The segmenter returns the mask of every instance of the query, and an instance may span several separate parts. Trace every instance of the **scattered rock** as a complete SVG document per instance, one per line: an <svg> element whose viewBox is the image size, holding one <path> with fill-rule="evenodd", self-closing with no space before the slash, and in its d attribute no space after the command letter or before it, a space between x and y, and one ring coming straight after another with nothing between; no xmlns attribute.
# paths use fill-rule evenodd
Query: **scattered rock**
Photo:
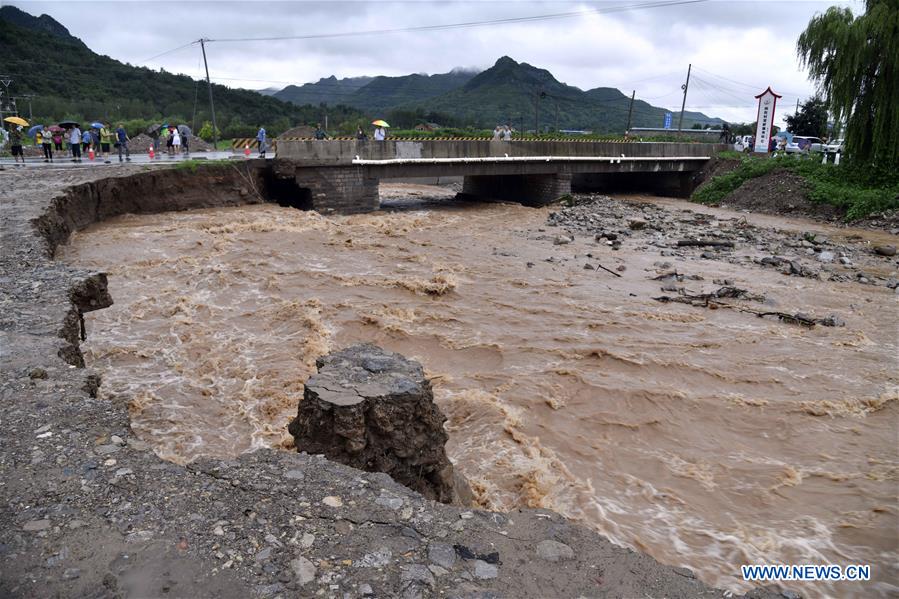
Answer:
<svg viewBox="0 0 899 599"><path fill-rule="evenodd" d="M628 227L633 230L640 230L645 228L647 224L645 220L639 219L630 219L628 222Z"/></svg>
<svg viewBox="0 0 899 599"><path fill-rule="evenodd" d="M570 559L574 557L574 553L570 546L563 543L552 540L545 540L538 543L536 550L538 556L548 561L555 562Z"/></svg>
<svg viewBox="0 0 899 599"><path fill-rule="evenodd" d="M63 571L63 578L67 580L71 580L76 579L80 577L81 572L79 568L69 568Z"/></svg>
<svg viewBox="0 0 899 599"><path fill-rule="evenodd" d="M428 557L430 561L450 571L454 567L456 560L456 553L453 547L447 544L433 543L428 548Z"/></svg>
<svg viewBox="0 0 899 599"><path fill-rule="evenodd" d="M409 564L400 567L400 577L401 581L406 583L413 582L419 582L431 586L435 585L435 580L433 575L429 569L424 564Z"/></svg>
<svg viewBox="0 0 899 599"><path fill-rule="evenodd" d="M51 525L50 519L42 519L40 520L33 520L28 522L23 525L23 530L30 532L40 531L48 529Z"/></svg>
<svg viewBox="0 0 899 599"><path fill-rule="evenodd" d="M835 257L834 253L829 251L822 251L816 255L816 260L823 263L830 263L834 261Z"/></svg>
<svg viewBox="0 0 899 599"><path fill-rule="evenodd" d="M337 496L327 496L322 499L322 503L330 507L337 508L342 507L343 503L341 498Z"/></svg>
<svg viewBox="0 0 899 599"><path fill-rule="evenodd" d="M873 248L874 252L879 255L890 257L895 256L897 252L896 246L891 245L878 245Z"/></svg>
<svg viewBox="0 0 899 599"><path fill-rule="evenodd" d="M561 235L554 237L553 244L556 245L560 245L569 244L573 242L574 238L566 236Z"/></svg>
<svg viewBox="0 0 899 599"><path fill-rule="evenodd" d="M492 579L498 577L498 569L496 565L488 563L482 560L476 560L474 563L475 567L474 572L475 577L479 579Z"/></svg>
<svg viewBox="0 0 899 599"><path fill-rule="evenodd" d="M48 374L46 370L38 367L39 368L33 368L29 373L29 377L32 379L48 379Z"/></svg>
<svg viewBox="0 0 899 599"><path fill-rule="evenodd" d="M313 563L304 557L300 556L290 561L290 566L300 585L304 585L314 580L316 572L316 568Z"/></svg>

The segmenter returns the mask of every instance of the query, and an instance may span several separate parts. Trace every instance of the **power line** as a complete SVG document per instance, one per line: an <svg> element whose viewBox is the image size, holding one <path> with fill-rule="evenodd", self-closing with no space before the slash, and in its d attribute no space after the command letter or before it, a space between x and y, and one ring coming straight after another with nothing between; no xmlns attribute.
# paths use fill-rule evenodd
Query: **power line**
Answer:
<svg viewBox="0 0 899 599"><path fill-rule="evenodd" d="M535 22L538 21L576 17L597 14L607 14L626 11L701 3L709 0L670 0L664 1L576 11L523 17L515 17L437 25L427 25L403 28L370 30L300 35L296 36L284 36L233 38L211 38L207 42L222 42L226 43L237 42L273 41L301 40L352 37L370 35L381 35L397 33L448 30L504 24Z"/></svg>

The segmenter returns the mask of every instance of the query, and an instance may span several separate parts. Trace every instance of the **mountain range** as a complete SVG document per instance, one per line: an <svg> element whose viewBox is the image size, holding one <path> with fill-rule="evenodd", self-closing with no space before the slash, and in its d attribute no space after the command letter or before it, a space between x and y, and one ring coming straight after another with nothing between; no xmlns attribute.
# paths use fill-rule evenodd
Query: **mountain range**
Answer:
<svg viewBox="0 0 899 599"><path fill-rule="evenodd" d="M457 69L447 73L432 75L415 74L396 77L361 77L338 79L334 76L301 86L289 86L275 93L274 97L299 104L315 102L331 106L348 105L374 115L402 111L441 116L455 126L492 127L498 123L510 123L521 129L587 129L602 132L623 132L627 127L630 98L615 88L599 87L585 91L558 81L549 71L503 56L490 68L481 72ZM632 127L662 127L666 112L674 112L664 107L655 107L642 100L634 100ZM698 112L684 112L684 126L689 127L696 123L719 126L724 121Z"/></svg>
<svg viewBox="0 0 899 599"><path fill-rule="evenodd" d="M319 123L326 112L331 123L350 128L374 118L386 118L395 124L410 127L424 120L455 127L493 128L497 123L508 123L521 130L577 129L621 133L627 127L630 98L615 88L599 87L585 91L558 81L549 71L503 56L491 67L481 72L461 68L435 75L368 76L339 79L333 76L300 86L253 91L212 84L219 128L224 138L250 136L260 124L275 133L299 124ZM0 53L3 57L2 70L14 80L8 95L32 96L32 112L40 117L82 120L160 119L199 123L211 119L206 100L206 84L188 77L126 64L95 53L48 14L35 17L11 5L0 7ZM633 105L632 126L662 127L665 112L675 112L637 99ZM695 123L717 125L724 121L699 113L685 112L684 127L691 127Z"/></svg>

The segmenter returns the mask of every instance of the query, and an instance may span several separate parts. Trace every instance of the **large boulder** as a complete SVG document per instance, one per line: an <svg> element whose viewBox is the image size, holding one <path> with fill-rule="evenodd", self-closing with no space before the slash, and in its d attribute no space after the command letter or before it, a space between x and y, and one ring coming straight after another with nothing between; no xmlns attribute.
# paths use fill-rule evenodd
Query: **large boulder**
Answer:
<svg viewBox="0 0 899 599"><path fill-rule="evenodd" d="M318 372L310 377L305 386L304 399L299 405L297 417L288 426L298 451L324 455L333 460L370 472L382 472L428 498L447 503L466 503L465 484L457 484L452 465L445 453L444 446L448 438L443 426L445 418L433 400L433 392L420 364L370 344L360 344L320 357L317 361Z"/></svg>

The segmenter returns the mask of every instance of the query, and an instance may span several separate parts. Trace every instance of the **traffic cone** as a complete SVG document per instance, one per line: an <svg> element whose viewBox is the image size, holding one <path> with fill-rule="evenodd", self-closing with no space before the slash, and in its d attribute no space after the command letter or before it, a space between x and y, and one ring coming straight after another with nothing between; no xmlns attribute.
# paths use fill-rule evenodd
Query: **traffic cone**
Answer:
<svg viewBox="0 0 899 599"><path fill-rule="evenodd" d="M248 144L245 144L244 154L246 158L249 158L250 156L250 149Z"/></svg>
<svg viewBox="0 0 899 599"><path fill-rule="evenodd" d="M148 147L148 155L150 160L154 159L155 155L154 149L152 145Z"/></svg>
<svg viewBox="0 0 899 599"><path fill-rule="evenodd" d="M94 149L92 146L89 148L88 157L89 155L89 160L94 161L95 159L95 154Z"/></svg>

